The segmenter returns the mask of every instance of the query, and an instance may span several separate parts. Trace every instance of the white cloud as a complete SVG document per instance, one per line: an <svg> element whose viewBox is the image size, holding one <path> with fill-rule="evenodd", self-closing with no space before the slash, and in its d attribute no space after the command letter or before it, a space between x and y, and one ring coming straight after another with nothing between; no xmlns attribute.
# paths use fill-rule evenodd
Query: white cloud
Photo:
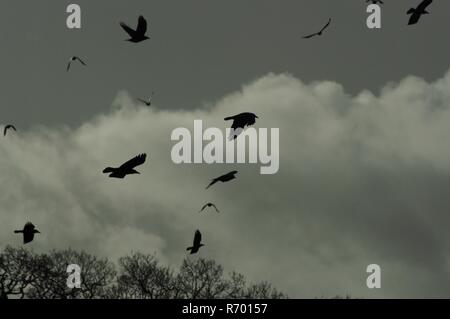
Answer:
<svg viewBox="0 0 450 319"><path fill-rule="evenodd" d="M20 246L20 238L11 232L31 219L42 233L30 246L37 250L73 247L116 258L130 251L155 252L165 261L177 267L181 261L197 227L203 232L205 245L199 255L216 259L228 269L240 271L253 280L268 280L294 297L328 296L347 293L360 297L450 297L447 244L450 239L448 232L450 149L450 72L442 78L432 84L411 76L396 84L387 84L378 97L367 90L354 97L348 95L340 85L332 82L318 82L307 85L292 76L270 74L243 87L241 91L225 97L209 109L182 112L164 111L139 106L125 93L118 94L111 112L98 117L76 129L37 127L29 131L9 135L0 142L0 180L4 186L0 195L0 243ZM280 172L273 176L259 174L259 165L174 165L170 158L170 132L177 127L192 128L194 119L200 119L209 127L225 127L224 117L246 111L259 115L256 127L280 127ZM148 153L147 162L138 169L142 174L119 180L109 179L101 173L104 167L117 165L142 152ZM383 269L382 290L370 291L365 287L366 265L378 263ZM204 190L210 179L235 168L239 171L237 180ZM196 212L208 201L215 202L223 213L201 215Z"/></svg>

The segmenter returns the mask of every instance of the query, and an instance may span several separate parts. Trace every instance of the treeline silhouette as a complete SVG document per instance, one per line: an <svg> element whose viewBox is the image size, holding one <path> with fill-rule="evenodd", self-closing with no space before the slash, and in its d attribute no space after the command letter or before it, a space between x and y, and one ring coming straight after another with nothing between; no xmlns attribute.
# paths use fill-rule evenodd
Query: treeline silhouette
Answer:
<svg viewBox="0 0 450 319"><path fill-rule="evenodd" d="M94 255L69 249L65 250L54 250L48 253L41 254L35 253L24 248L15 248L8 246L0 253L0 299L10 299L14 298L27 299L220 299L224 298L239 299L273 299L288 298L285 294L279 291L267 282L253 283L249 284L243 275L235 272L225 275L223 267L212 260L185 258L177 271L160 263L156 256L136 253L120 258L117 265L105 258L100 258ZM67 285L67 267L71 264L78 264L81 268L81 288L70 289Z"/></svg>

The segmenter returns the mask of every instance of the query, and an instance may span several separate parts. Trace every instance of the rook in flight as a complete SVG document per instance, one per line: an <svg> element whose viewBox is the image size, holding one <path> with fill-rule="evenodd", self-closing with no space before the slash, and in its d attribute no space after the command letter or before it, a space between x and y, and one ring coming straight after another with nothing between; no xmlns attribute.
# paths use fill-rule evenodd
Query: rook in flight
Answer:
<svg viewBox="0 0 450 319"><path fill-rule="evenodd" d="M86 66L86 63L80 58L76 56L72 56L74 57L71 57L68 63L67 68L67 73L70 70L72 62L77 61L79 61L82 65Z"/></svg>
<svg viewBox="0 0 450 319"><path fill-rule="evenodd" d="M26 244L32 241L33 241L35 232L36 233L41 233L37 230L36 230L34 225L30 222L26 223L23 229L24 230L15 230L14 233L22 233L23 235L23 243Z"/></svg>
<svg viewBox="0 0 450 319"><path fill-rule="evenodd" d="M153 91L151 95L149 99L148 97L148 101L147 101L143 99L138 99L138 101L139 101L146 105L147 106L151 106L154 93Z"/></svg>
<svg viewBox="0 0 450 319"><path fill-rule="evenodd" d="M227 182L232 180L236 178L236 176L235 175L239 172L237 171L233 171L219 177L213 179L211 182L206 188L207 189L211 186L220 181L221 182Z"/></svg>
<svg viewBox="0 0 450 319"><path fill-rule="evenodd" d="M17 131L15 127L13 125L9 124L5 126L4 129L4 136L6 136L8 130L11 129L15 131Z"/></svg>
<svg viewBox="0 0 450 319"><path fill-rule="evenodd" d="M324 30L328 28L331 22L331 18L330 17L327 23L320 31L303 37L304 39L308 39L313 37L316 36L321 36Z"/></svg>
<svg viewBox="0 0 450 319"><path fill-rule="evenodd" d="M408 25L412 25L417 23L422 15L425 14L429 14L429 12L425 9L434 1L432 0L424 0L416 7L418 8L410 8L407 12L408 15L411 15L409 20Z"/></svg>
<svg viewBox="0 0 450 319"><path fill-rule="evenodd" d="M133 29L123 22L120 22L120 26L128 33L131 38L125 41L129 41L134 43L138 43L143 41L149 39L145 34L147 30L147 22L143 16L139 16L138 23L136 30Z"/></svg>
<svg viewBox="0 0 450 319"><path fill-rule="evenodd" d="M255 114L247 112L233 116L227 117L223 120L226 120L224 121L233 120L232 127L231 125L232 130L231 134L229 138L230 140L235 139L237 138L239 134L243 131L246 126L250 126L255 124L257 118L259 117L255 115Z"/></svg>
<svg viewBox="0 0 450 319"><path fill-rule="evenodd" d="M220 212L217 208L215 204L211 203L206 203L208 204L205 204L199 212L200 213L204 211L207 207L213 207L216 211L217 213L221 213Z"/></svg>
<svg viewBox="0 0 450 319"><path fill-rule="evenodd" d="M146 154L145 153L137 156L123 164L120 167L116 168L108 167L103 170L103 173L110 173L109 177L116 178L121 178L123 179L126 175L133 174L141 174L133 168L137 166L141 165L145 162L146 158Z"/></svg>
<svg viewBox="0 0 450 319"><path fill-rule="evenodd" d="M193 246L186 249L188 251L190 251L190 254L194 254L198 252L201 247L205 245L201 243L202 236L199 230L198 229L195 233L194 239L193 242Z"/></svg>

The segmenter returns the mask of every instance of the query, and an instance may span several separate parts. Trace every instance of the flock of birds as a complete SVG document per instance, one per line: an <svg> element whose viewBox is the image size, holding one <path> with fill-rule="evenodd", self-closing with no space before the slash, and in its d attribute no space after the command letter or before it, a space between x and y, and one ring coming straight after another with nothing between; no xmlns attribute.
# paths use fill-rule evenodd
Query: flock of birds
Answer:
<svg viewBox="0 0 450 319"><path fill-rule="evenodd" d="M136 174L140 174L135 168L145 163L147 155L145 153L137 156L124 163L118 167L108 167L103 170L103 173L108 174L112 178L118 178L122 179L129 175ZM225 121L232 120L230 140L236 139L241 132L247 127L255 124L257 117L254 113L245 112L234 116L226 117ZM130 37L127 41L134 43L138 43L150 39L147 35L147 21L143 16L139 16L136 29L133 29L123 22L119 24ZM407 12L410 17L408 24L411 25L417 23L423 14L430 14L426 9L434 0L424 0L415 8L410 8ZM25 225L22 230L15 230L14 233L19 233L23 235L23 243L26 244L33 241L35 234L40 233L32 223L28 221ZM207 189L219 182L225 183L235 179L238 171L232 171L228 173L212 179L210 183L206 188ZM203 245L202 241L202 235L200 231L196 230L192 246L186 249L192 254L196 254ZM326 29L331 25L331 17L325 25L320 31L304 36L303 39L309 39L317 36L321 36ZM73 63L77 62L84 66L88 66L80 57L74 56L71 57L67 66L67 71L70 71ZM208 208L214 208L217 213L220 212L215 204L209 202L203 206L199 212L203 212ZM153 91L151 96L148 100L138 99L139 101L147 106L151 106L154 93ZM4 127L4 136L6 136L9 130L17 131L14 125L9 124ZM380 0L366 0L366 2L371 2L374 4L383 4L384 2Z"/></svg>
<svg viewBox="0 0 450 319"><path fill-rule="evenodd" d="M108 167L103 170L103 174L107 174L111 178L124 179L127 175L140 174L135 168L144 164L147 158L147 154L143 153L138 155L117 167ZM230 140L234 140L248 126L254 125L258 117L254 113L245 112L223 119L226 121L232 121L231 129ZM139 16L136 29L133 29L123 22L119 24L130 37L127 41L134 43L138 43L150 39L147 35L147 21L143 16ZM31 222L27 222L24 226L22 230L15 230L14 233L23 235L23 244L31 243L34 239L34 235L40 233ZM235 179L238 171L233 171L212 179L205 189L207 189L219 182L225 183ZM186 250L193 254L197 253L204 244L202 242L202 234L198 229L194 236L193 245ZM75 62L84 66L88 66L83 59L77 56L72 56L69 60L66 69L68 73ZM212 207L218 214L220 211L214 203L208 202L201 208L200 213ZM149 100L139 99L137 100L147 106L151 106L154 93L153 91ZM16 132L16 128L10 124L4 127L4 136L6 136L8 130L12 129Z"/></svg>
<svg viewBox="0 0 450 319"><path fill-rule="evenodd" d="M424 0L415 8L411 8L407 11L407 15L411 15L408 22L408 26L409 25L417 24L422 15L430 13L426 10L429 5L434 1L432 0ZM326 29L330 26L331 22L331 18L329 18L329 19L325 25L324 25L320 31L304 36L303 37L304 39L308 39L312 38L316 36L321 36ZM383 4L385 3L381 0L366 0L367 3L371 2L373 4Z"/></svg>

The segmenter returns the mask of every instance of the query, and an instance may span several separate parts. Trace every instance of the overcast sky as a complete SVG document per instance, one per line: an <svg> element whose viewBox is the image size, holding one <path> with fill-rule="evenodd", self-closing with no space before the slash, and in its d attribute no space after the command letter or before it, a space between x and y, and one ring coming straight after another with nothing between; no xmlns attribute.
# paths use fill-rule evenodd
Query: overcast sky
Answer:
<svg viewBox="0 0 450 319"><path fill-rule="evenodd" d="M0 2L0 79L1 87L0 124L14 123L20 131L0 140L0 180L5 186L0 194L0 245L21 246L21 241L12 231L31 219L42 233L29 247L39 251L71 247L115 258L136 249L145 253L156 252L165 263L178 267L197 227L202 231L206 245L197 257L214 258L229 270L237 270L253 280L268 280L293 297L317 297L349 294L356 297L450 297L449 261L450 157L450 45L446 37L450 7L449 1L435 1L417 26L407 26L407 9L419 1L384 1L381 30L373 31L366 29L366 1L283 0L221 1L192 0L122 1L76 1L82 8L82 30L67 30L65 7L74 1L15 1ZM259 165L174 165L170 158L172 129L179 127L192 128L194 119L203 119L207 126L225 128L223 117L245 111L254 112L260 117L255 127L280 128L280 171L275 175L259 175ZM149 160L139 169L143 174L118 181L102 176L103 167L116 165L144 151ZM119 20L134 26L140 13L148 19L151 40L137 45L126 42ZM378 263L382 269L382 290L368 290L365 284L367 264ZM238 168L237 180L204 190L211 178ZM208 201L215 202L223 214L198 216L198 209ZM303 41L300 36L316 31L331 17L332 25L322 37ZM88 67L75 66L68 74L65 67L71 55L83 57ZM135 102L136 97L145 98L155 90L154 106L147 108Z"/></svg>

